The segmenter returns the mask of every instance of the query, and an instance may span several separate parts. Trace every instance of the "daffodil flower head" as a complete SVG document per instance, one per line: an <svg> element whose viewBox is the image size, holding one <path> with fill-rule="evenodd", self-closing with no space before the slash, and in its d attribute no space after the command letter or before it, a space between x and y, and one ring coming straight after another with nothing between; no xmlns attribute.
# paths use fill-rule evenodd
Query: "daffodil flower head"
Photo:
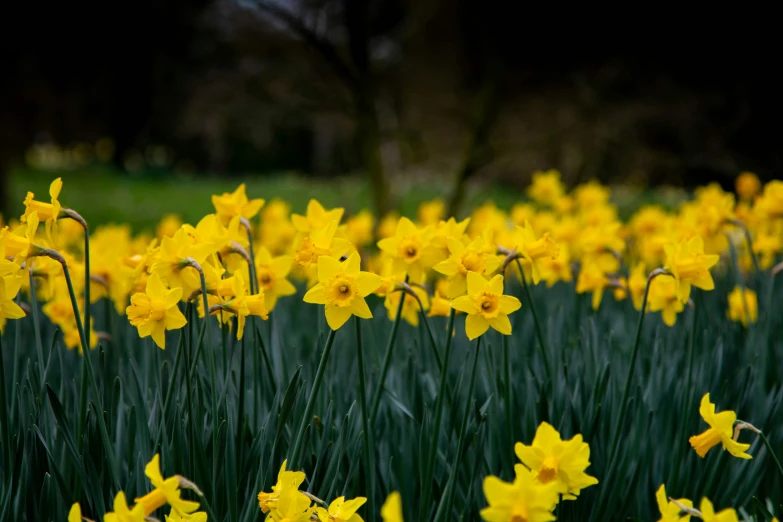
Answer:
<svg viewBox="0 0 783 522"><path fill-rule="evenodd" d="M422 309L426 312L430 307L429 297L426 290L417 285L407 288L418 296L418 299L405 290L390 291L385 294L384 305L387 310L389 320L394 321L397 316L397 311L399 307L400 299L404 299L401 315L403 319L413 327L418 327L419 323L419 315ZM421 302L421 307L418 303Z"/></svg>
<svg viewBox="0 0 783 522"><path fill-rule="evenodd" d="M21 218L21 223L26 223L32 213L36 213L38 219L46 222L46 228L47 236L52 243L54 243L53 236L56 232L57 221L62 207L58 199L62 186L62 178L57 178L50 184L49 193L51 199L50 203L43 202L34 200L34 192L28 192L24 201L25 211Z"/></svg>
<svg viewBox="0 0 783 522"><path fill-rule="evenodd" d="M27 217L26 224L19 226L14 231L10 231L7 227L2 230L0 234L5 240L5 255L13 258L16 263L20 265L23 264L31 250L36 246L34 242L39 223L38 212L32 212Z"/></svg>
<svg viewBox="0 0 783 522"><path fill-rule="evenodd" d="M742 172L737 178L735 182L735 188L738 195L744 200L751 200L761 191L761 183L757 175L751 172Z"/></svg>
<svg viewBox="0 0 783 522"><path fill-rule="evenodd" d="M650 283L650 287L648 297L649 311L656 312L660 311L663 320L666 325L670 327L676 323L677 314L684 310L684 304L678 299L676 291L677 287L677 283L673 278L663 275L653 279Z"/></svg>
<svg viewBox="0 0 783 522"><path fill-rule="evenodd" d="M418 220L423 226L434 225L438 223L445 215L446 209L445 204L442 199L434 199L434 200L422 202L417 209L417 214Z"/></svg>
<svg viewBox="0 0 783 522"><path fill-rule="evenodd" d="M765 185L763 192L755 201L754 208L754 212L762 216L768 220L783 218L783 181L777 180L772 180Z"/></svg>
<svg viewBox="0 0 783 522"><path fill-rule="evenodd" d="M238 216L248 219L253 218L263 206L266 200L260 198L251 200L247 198L245 183L239 185L233 193L224 193L221 195L212 195L212 202L216 210L217 214L224 223L228 223L231 218Z"/></svg>
<svg viewBox="0 0 783 522"><path fill-rule="evenodd" d="M683 513L681 507L669 500L666 494L665 485L662 484L656 492L656 501L662 517L657 522L689 522L691 519L691 515L687 513ZM677 499L678 503L689 508L693 507L692 501L685 498Z"/></svg>
<svg viewBox="0 0 783 522"><path fill-rule="evenodd" d="M539 283L541 276L538 261L545 258L554 259L560 255L560 247L550 238L548 233L543 234L540 238L537 238L530 223L526 219L524 227L517 226L513 240L513 248L530 263L534 285Z"/></svg>
<svg viewBox="0 0 783 522"><path fill-rule="evenodd" d="M328 510L321 507L316 508L316 513L320 522L363 522L363 519L356 512L361 506L365 504L367 499L363 497L358 497L354 499L346 501L344 495L336 499L329 505Z"/></svg>
<svg viewBox="0 0 783 522"><path fill-rule="evenodd" d="M380 514L381 514L382 522L403 522L402 504L399 492L395 491L390 493L382 506Z"/></svg>
<svg viewBox="0 0 783 522"><path fill-rule="evenodd" d="M189 296L195 289L200 287L199 274L191 264L191 259L203 266L208 256L215 252L216 248L213 243L199 243L189 236L184 227L177 231L173 237L164 237L161 242L160 250L152 266L150 271L156 273L173 288L181 288L184 296Z"/></svg>
<svg viewBox="0 0 783 522"><path fill-rule="evenodd" d="M687 240L665 247L666 257L665 267L674 277L677 283L676 296L682 302L687 302L690 295L691 285L704 290L714 290L714 282L709 269L718 263L719 255L708 255L704 253L704 240L699 236L695 236Z"/></svg>
<svg viewBox="0 0 783 522"><path fill-rule="evenodd" d="M727 317L734 322L741 322L746 328L749 323L756 323L758 316L758 301L756 292L748 288L742 288L737 284L728 297L728 304Z"/></svg>
<svg viewBox="0 0 783 522"><path fill-rule="evenodd" d="M375 291L381 284L380 276L368 272L360 271L360 255L354 251L343 263L327 255L318 258L318 283L305 294L304 302L325 305L325 314L328 325L333 331L338 329L353 315L367 319L371 318L372 314L365 300L367 296Z"/></svg>
<svg viewBox="0 0 783 522"><path fill-rule="evenodd" d="M279 297L292 295L296 293L296 288L287 278L293 264L293 257L289 255L285 255L273 257L267 248L260 246L255 253L255 270L258 281L259 289L263 290L266 309L273 310Z"/></svg>
<svg viewBox="0 0 783 522"><path fill-rule="evenodd" d="M604 290L609 283L608 276L594 263L587 263L582 265L577 279L576 288L576 292L580 294L592 291L592 309L597 311L601 303Z"/></svg>
<svg viewBox="0 0 783 522"><path fill-rule="evenodd" d="M72 505L68 515L68 522L82 522L82 520L80 504L77 502Z"/></svg>
<svg viewBox="0 0 783 522"><path fill-rule="evenodd" d="M145 522L145 513L143 504L136 504L131 510L128 506L124 492L120 491L115 497L113 505L113 512L109 512L104 515L104 522Z"/></svg>
<svg viewBox="0 0 783 522"><path fill-rule="evenodd" d="M247 290L242 273L238 271L232 278L232 298L219 306L220 308L228 311L235 315L237 319L237 339L241 340L244 333L246 318L249 314L259 316L264 320L268 319L269 310L265 307L265 298L262 289L259 294L251 295L247 295Z"/></svg>
<svg viewBox="0 0 783 522"><path fill-rule="evenodd" d="M467 314L466 323L466 334L471 341L484 334L490 327L505 335L510 335L512 330L508 314L512 313L521 307L520 301L515 297L503 294L503 276L499 274L494 276L491 280L487 280L475 272L467 272L467 295L456 298L452 302L452 308Z"/></svg>
<svg viewBox="0 0 783 522"><path fill-rule="evenodd" d="M476 238L467 245L459 239L452 237L446 239L450 257L434 266L434 270L449 277L450 281L446 296L452 299L465 294L467 290L467 272L475 272L483 276L488 276L495 272L501 263L494 253L494 247L480 236Z"/></svg>
<svg viewBox="0 0 783 522"><path fill-rule="evenodd" d="M272 493L260 492L258 495L259 506L264 514L276 508L281 493L287 489L293 489L298 490L299 486L303 483L306 478L305 473L300 471L290 471L286 469L287 465L287 460L283 462L280 468L276 485L272 486Z"/></svg>
<svg viewBox="0 0 783 522"><path fill-rule="evenodd" d="M495 476L489 476L484 479L483 487L488 506L480 511L480 516L487 522L548 522L556 519L552 512L558 501L558 490L550 484L544 485L537 481L531 472L518 463L515 467L515 478L512 483L508 483Z"/></svg>
<svg viewBox="0 0 783 522"><path fill-rule="evenodd" d="M737 417L735 412L729 410L718 413L715 412L715 404L710 402L710 394L706 393L702 398L699 411L703 419L710 427L701 434L690 437L689 442L700 457L704 457L709 450L720 443L733 456L744 459L750 459L753 457L745 452L750 448L750 444L743 444L733 440L733 428Z"/></svg>
<svg viewBox="0 0 783 522"><path fill-rule="evenodd" d="M545 281L547 287L551 287L556 283L560 281L569 282L573 279L570 250L567 244L560 245L558 256L553 258L546 257L539 259L538 270L541 280Z"/></svg>
<svg viewBox="0 0 783 522"><path fill-rule="evenodd" d="M301 234L295 243L294 249L295 255L294 259L299 266L307 268L317 263L320 256L330 256L338 259L356 249L352 245L347 239L334 237L338 227L338 221L331 221L322 227L310 229L309 235Z"/></svg>
<svg viewBox="0 0 783 522"><path fill-rule="evenodd" d="M717 513L715 512L713 504L706 498L702 498L700 505L701 517L704 522L740 522L736 511L732 508L727 508Z"/></svg>
<svg viewBox="0 0 783 522"><path fill-rule="evenodd" d="M167 503L171 506L173 512L181 516L194 512L199 508L199 503L182 499L180 487L180 478L175 476L164 479L160 469L159 455L157 453L145 467L145 474L150 480L155 490L142 497L135 499L136 504L144 507L144 515L148 516Z"/></svg>
<svg viewBox="0 0 783 522"><path fill-rule="evenodd" d="M542 421L537 430L532 444L528 446L520 442L515 445L515 453L522 463L530 469L537 482L544 485L551 484L567 499L575 499L583 488L599 483L597 479L584 473L589 464L590 450L589 445L582 440L582 436L578 434L568 440L562 440L560 434L548 423Z"/></svg>
<svg viewBox="0 0 783 522"><path fill-rule="evenodd" d="M7 319L19 319L26 316L25 312L14 301L21 287L22 279L22 275L5 275L0 278L0 317Z"/></svg>
<svg viewBox="0 0 783 522"><path fill-rule="evenodd" d="M151 336L158 347L165 348L165 330L169 330L182 328L186 323L186 319L177 306L182 294L182 288L174 288L170 289L165 286L157 273L153 273L147 281L145 293L135 293L131 298L131 303L125 311L132 326L137 326L141 338Z"/></svg>
<svg viewBox="0 0 783 522"><path fill-rule="evenodd" d="M551 206L560 198L565 194L565 187L560 179L561 176L559 171L555 169L551 169L547 171L538 171L533 173L531 185L527 189L527 195L540 204Z"/></svg>
<svg viewBox="0 0 783 522"><path fill-rule="evenodd" d="M343 228L343 233L348 240L358 247L364 246L370 244L373 239L373 229L375 224L375 220L371 212L365 209L361 211L357 214L349 218Z"/></svg>
<svg viewBox="0 0 783 522"><path fill-rule="evenodd" d="M390 256L395 262L394 268L395 272L404 271L412 282L417 283L423 283L426 270L434 266L441 258L441 252L431 243L432 233L432 227L419 228L406 217L402 217L398 222L394 236L377 241L379 249Z"/></svg>
<svg viewBox="0 0 783 522"><path fill-rule="evenodd" d="M344 212L344 208L337 208L329 210L325 209L322 204L315 199L311 199L308 203L305 216L295 213L291 215L291 220L295 228L301 232L308 233L312 230L322 228L332 222L339 223L343 216Z"/></svg>
<svg viewBox="0 0 783 522"><path fill-rule="evenodd" d="M275 507L270 510L267 520L271 520L275 522L309 522L315 510L311 505L311 501L309 497L295 488L284 488L280 493Z"/></svg>

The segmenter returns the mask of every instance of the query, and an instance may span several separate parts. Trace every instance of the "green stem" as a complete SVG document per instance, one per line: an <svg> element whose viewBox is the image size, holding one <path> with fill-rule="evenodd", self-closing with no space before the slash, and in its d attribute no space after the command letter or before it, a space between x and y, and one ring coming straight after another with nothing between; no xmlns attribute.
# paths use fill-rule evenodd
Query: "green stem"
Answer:
<svg viewBox="0 0 783 522"><path fill-rule="evenodd" d="M87 373L88 383L94 396L99 411L96 412L100 431L103 439L104 447L113 481L116 489L120 490L120 485L117 465L116 465L114 452L110 446L110 441L104 417L104 411L101 398L92 366L90 349L88 341L86 337L78 306L78 303L67 264L62 259L58 259L61 263L69 292L72 306L83 352L83 359Z"/></svg>
<svg viewBox="0 0 783 522"><path fill-rule="evenodd" d="M184 330L181 334L175 358L174 364L168 385L161 416L161 422L159 426L156 440L155 449L160 443L164 424L166 421L166 417L173 392L173 391L177 386L177 372L181 361L185 336ZM191 313L187 313L188 318ZM188 307L192 306L189 302Z"/></svg>
<svg viewBox="0 0 783 522"><path fill-rule="evenodd" d="M364 434L366 491L368 500L368 507L367 511L369 522L375 522L374 482L375 480L375 447L373 441L373 431L370 424L366 396L365 367L361 338L361 325L358 317L354 317L356 333L357 357L359 380L359 394Z"/></svg>
<svg viewBox="0 0 783 522"><path fill-rule="evenodd" d="M33 258L28 261L29 267L29 285L31 305L33 320L36 350L39 366L39 373L41 390L43 392L45 384L45 372L43 350L42 346L40 320L38 313L38 308L33 271Z"/></svg>
<svg viewBox="0 0 783 522"><path fill-rule="evenodd" d="M299 460L304 437L304 433L312 415L316 400L323 378L326 368L329 356L333 345L336 332L330 329L313 384L297 434L293 448L290 457L291 470L295 470L299 469Z"/></svg>
<svg viewBox="0 0 783 522"><path fill-rule="evenodd" d="M504 380L506 381L505 392L506 422L508 426L509 447L513 453L514 440L513 417L513 396L511 388L511 364L510 357L509 336L502 336L503 350ZM504 273L504 294L507 281ZM509 462L513 462L513 455L512 453L511 458Z"/></svg>
<svg viewBox="0 0 783 522"><path fill-rule="evenodd" d="M516 260L526 297L533 317L534 325L539 345L547 379L551 385L553 385L551 368L549 362L546 346L539 321L534 302L531 295L521 263L517 257Z"/></svg>
<svg viewBox="0 0 783 522"><path fill-rule="evenodd" d="M475 382L477 363L481 341L481 337L478 337L471 372L465 407L461 423L459 435L458 447L452 467L448 483L450 487L447 493L447 501L443 513L448 521L449 520L455 493L457 476L461 462L464 449L468 420L473 399L473 394Z"/></svg>
<svg viewBox="0 0 783 522"><path fill-rule="evenodd" d="M690 327L691 334L688 346L688 368L686 378L685 392L683 398L683 402L681 406L681 413L679 426L682 431L683 440L687 435L685 427L688 423L687 421L690 409L689 407L692 389L692 379L694 360L694 352L698 309L694 305ZM684 458L676 458L674 461L674 468L668 483L674 487L678 480L680 465Z"/></svg>
<svg viewBox="0 0 783 522"><path fill-rule="evenodd" d="M258 280L256 275L255 266L255 255L254 251L253 238L251 228L249 222L246 222L246 229L247 233L250 262L249 266L250 286L250 291L251 295L258 293Z"/></svg>
<svg viewBox="0 0 783 522"><path fill-rule="evenodd" d="M432 487L432 481L440 427L443 411L443 404L446 393L446 387L448 367L450 358L455 316L456 310L452 307L449 317L447 337L444 355L443 364L440 375L440 384L437 399L433 426L424 478L422 485L422 502L420 508L420 513L419 520L425 520L429 507L429 498Z"/></svg>
<svg viewBox="0 0 783 522"><path fill-rule="evenodd" d="M84 327L85 331L89 336L91 319L90 310L90 297L91 283L90 260L90 253L89 230L86 221L82 220L82 222L84 233L84 259L85 281L83 295L84 293Z"/></svg>
<svg viewBox="0 0 783 522"><path fill-rule="evenodd" d="M632 383L635 366L638 354L647 304L650 285L654 278L660 275L670 275L662 269L656 269L648 276L640 312L630 364L622 397L620 413L615 424L613 431L610 454L607 464L605 475L607 477L611 477L613 471L614 463L619 445L619 440L627 411L629 393ZM603 494L599 493L599 501L602 501ZM603 507L600 502L598 502L599 510ZM602 491L606 491L605 487Z"/></svg>
<svg viewBox="0 0 783 522"><path fill-rule="evenodd" d="M9 420L8 405L6 395L6 386L5 377L4 358L1 335L0 338L0 424L2 427L2 441L4 452L4 468L9 474L13 467L11 461L12 456L11 449L11 442ZM10 483L10 479L6 482Z"/></svg>
<svg viewBox="0 0 783 522"><path fill-rule="evenodd" d="M211 387L212 431L212 435L213 445L212 450L213 459L212 490L214 495L216 488L216 484L218 472L218 444L219 428L217 398L216 371L216 366L214 349L208 348L208 352L207 359L209 367ZM210 316L205 277L203 271L198 263L192 261L190 266L196 269L199 273L204 310L204 318L206 326L206 333L207 339L206 344L210 343L212 339L210 321Z"/></svg>
<svg viewBox="0 0 783 522"><path fill-rule="evenodd" d="M391 362L393 349L399 326L401 319L405 295L403 294L400 299L390 335L387 342L384 359L382 365L378 384L374 393L370 413L370 423L374 426L377 416L380 401L384 388L385 381ZM408 280L407 275L405 280L406 284Z"/></svg>
<svg viewBox="0 0 783 522"><path fill-rule="evenodd" d="M783 466L777 456L767 438L763 432L759 431L759 436L762 440L773 459L783 479Z"/></svg>

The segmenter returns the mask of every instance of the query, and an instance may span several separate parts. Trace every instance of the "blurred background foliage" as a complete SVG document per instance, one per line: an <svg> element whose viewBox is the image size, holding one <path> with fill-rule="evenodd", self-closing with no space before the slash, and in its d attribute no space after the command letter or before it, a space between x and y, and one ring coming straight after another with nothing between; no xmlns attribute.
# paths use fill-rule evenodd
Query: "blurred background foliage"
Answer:
<svg viewBox="0 0 783 522"><path fill-rule="evenodd" d="M281 172L296 172L299 183L320 188L322 181L353 175L366 181L355 187L346 182L324 183L338 191L354 191L381 213L404 202L413 185L450 199L452 211L478 190L503 192L526 185L535 169L559 168L569 185L595 177L605 183L633 185L642 188L664 184L689 187L715 180L728 187L740 170L757 171L762 179L778 177L782 166L779 85L775 80L773 31L763 14L662 12L618 20L619 13L580 12L490 0L141 0L131 4L88 1L77 3L14 3L3 8L13 26L2 32L0 108L0 209L7 215L17 197L13 177L29 178L42 169L69 170L93 183L95 172L82 173L85 165L100 163L100 179L119 178L114 185L128 188L127 197L139 197L154 179L167 186L207 191L207 185L231 186L230 176L260 176L282 196L295 198L297 183L281 182Z"/></svg>

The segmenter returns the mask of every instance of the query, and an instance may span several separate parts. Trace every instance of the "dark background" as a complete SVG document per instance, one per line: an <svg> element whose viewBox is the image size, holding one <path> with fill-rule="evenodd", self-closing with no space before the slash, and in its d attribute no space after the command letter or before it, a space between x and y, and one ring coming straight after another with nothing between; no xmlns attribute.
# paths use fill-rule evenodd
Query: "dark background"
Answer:
<svg viewBox="0 0 783 522"><path fill-rule="evenodd" d="M658 4L626 6L600 12L591 8L479 0L246 0L141 0L132 2L17 2L3 7L0 97L0 174L5 188L9 174L34 144L55 143L64 146L109 137L115 142L113 161L120 176L141 151L163 146L165 168L221 176L275 173L294 169L320 178L360 172L371 180L374 205L381 212L393 205L388 187L404 177L446 177L454 180L453 207L462 201L467 181L478 178L523 186L535 169L559 168L568 184L595 178L608 183L693 186L715 180L729 188L739 171L754 170L763 180L781 176L780 40L772 13L744 8L725 13L713 6L703 12ZM9 193L4 187L0 200L5 210Z"/></svg>

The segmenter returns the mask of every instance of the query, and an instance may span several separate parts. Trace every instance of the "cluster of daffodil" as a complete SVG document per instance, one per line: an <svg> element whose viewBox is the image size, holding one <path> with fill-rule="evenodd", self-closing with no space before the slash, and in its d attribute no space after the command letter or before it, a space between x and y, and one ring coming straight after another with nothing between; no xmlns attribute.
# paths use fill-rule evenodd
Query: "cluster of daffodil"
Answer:
<svg viewBox="0 0 783 522"><path fill-rule="evenodd" d="M104 515L103 522L145 522L150 520L151 515L164 506L168 505L170 509L169 513L165 515L165 522L207 522L208 518L206 512L196 511L200 508L199 502L182 499L182 489L188 489L194 491L201 497L201 493L197 486L182 476L177 475L164 479L160 468L159 455L156 454L150 462L145 466L145 474L153 485L153 490L141 497L135 499L133 504L129 505L123 491L118 492L114 500L112 512L108 512ZM68 522L91 521L87 518L82 516L82 511L79 503L73 503L68 516Z"/></svg>
<svg viewBox="0 0 783 522"><path fill-rule="evenodd" d="M747 452L751 445L738 442L739 435L744 430L749 430L759 435L766 444L766 439L761 431L748 422L738 421L736 412L728 410L716 413L715 404L711 402L709 392L701 400L699 411L702 418L710 427L698 435L691 436L689 441L694 450L700 457L704 458L709 450L719 444L733 456L743 459L749 459L753 458ZM739 518L735 508L727 508L717 513L710 499L703 498L699 504L699 508L695 510L693 501L686 498L675 499L667 497L665 485L662 484L656 492L656 499L661 515L659 522L668 522L689 521L694 516L708 522L738 522ZM773 518L773 522L777 522L777 518Z"/></svg>
<svg viewBox="0 0 783 522"><path fill-rule="evenodd" d="M305 472L287 470L287 461L284 461L279 471L277 483L271 487L272 492L259 492L258 497L259 507L266 516L265 520L272 522L306 522L310 521L331 522L363 522L363 518L356 511L368 501L363 496L348 500L343 496L337 498L329 504L314 496L299 489L306 478ZM399 493L394 492L389 495L380 512L383 522L403 522L402 507Z"/></svg>

